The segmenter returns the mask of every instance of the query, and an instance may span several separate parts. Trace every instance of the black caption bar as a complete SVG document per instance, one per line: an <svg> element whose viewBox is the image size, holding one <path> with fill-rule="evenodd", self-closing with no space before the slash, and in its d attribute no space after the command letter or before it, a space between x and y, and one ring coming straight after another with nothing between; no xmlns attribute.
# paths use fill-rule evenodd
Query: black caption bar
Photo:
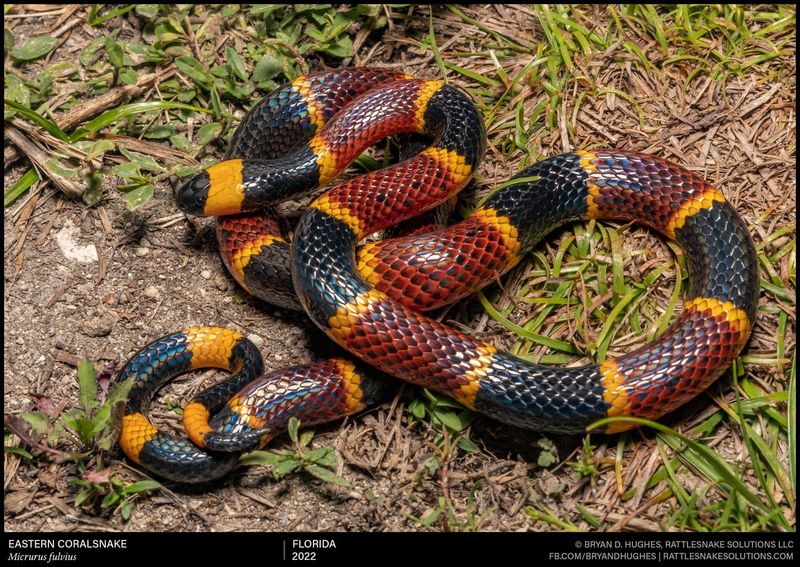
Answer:
<svg viewBox="0 0 800 567"><path fill-rule="evenodd" d="M272 563L328 563L348 561L357 556L382 557L396 561L473 561L478 553L503 559L519 556L527 561L568 562L580 561L621 564L645 561L664 563L698 562L712 560L781 563L793 562L795 533L738 534L614 533L477 533L471 534L437 533L250 533L5 533L5 558L12 564L84 565L98 563L107 566L114 560L173 562L178 564L190 561L205 562L217 554Z"/></svg>

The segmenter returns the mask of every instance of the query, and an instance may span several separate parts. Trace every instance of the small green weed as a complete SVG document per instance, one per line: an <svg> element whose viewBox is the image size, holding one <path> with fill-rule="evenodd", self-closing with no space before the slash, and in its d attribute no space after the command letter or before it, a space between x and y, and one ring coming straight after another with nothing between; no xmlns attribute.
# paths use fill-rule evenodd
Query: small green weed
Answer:
<svg viewBox="0 0 800 567"><path fill-rule="evenodd" d="M477 513L474 499L475 491L474 486L467 499L466 510L462 520L458 515L450 499L442 496L437 499L437 505L425 511L420 517L410 514L406 515L408 519L427 529L433 529L435 525L443 519L442 525L446 531L461 532L478 532L486 520L496 509L490 508L481 514Z"/></svg>
<svg viewBox="0 0 800 567"><path fill-rule="evenodd" d="M314 431L305 431L299 435L300 422L297 418L291 417L288 424L288 432L292 445L292 449L276 449L265 451L253 451L242 457L241 462L246 465L265 465L272 466L272 474L276 480L297 472L305 472L323 481L342 487L350 487L349 482L334 471L337 461L334 449L328 445L314 449L308 449L314 435Z"/></svg>
<svg viewBox="0 0 800 567"><path fill-rule="evenodd" d="M118 479L110 476L110 466L98 471L86 471L81 478L73 478L69 480L70 484L82 489L75 497L74 504L78 506L93 508L99 505L103 511L116 505L115 512L119 512L124 521L130 520L133 504L140 494L150 491L161 489L161 485L153 480L143 480L127 485Z"/></svg>
<svg viewBox="0 0 800 567"><path fill-rule="evenodd" d="M99 378L95 375L94 365L88 358L78 361L77 375L79 384L79 408L64 411L53 404L50 398L41 395L33 396L40 411L28 411L17 416L9 415L5 416L6 427L15 434L34 451L53 456L57 462L74 462L81 476L69 479L71 485L82 488L73 501L76 506L87 508L99 505L102 510L116 505L115 512L119 512L125 522L130 518L134 501L140 493L161 488L158 482L147 480L126 485L123 481L111 475L111 468L104 465L105 453L111 450L117 439L125 403L133 381L127 381L109 386L113 368L105 370ZM32 453L22 448L8 445L10 435L6 432L4 452L19 455L25 458L36 458Z"/></svg>

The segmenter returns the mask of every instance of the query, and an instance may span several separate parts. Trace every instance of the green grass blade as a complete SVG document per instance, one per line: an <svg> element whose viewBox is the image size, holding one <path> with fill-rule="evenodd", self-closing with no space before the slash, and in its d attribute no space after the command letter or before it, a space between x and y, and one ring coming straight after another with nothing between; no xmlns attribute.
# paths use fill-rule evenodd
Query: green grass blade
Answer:
<svg viewBox="0 0 800 567"><path fill-rule="evenodd" d="M443 62L444 67L452 70L472 80L492 88L502 88L503 84L499 81L495 80L452 63L447 62Z"/></svg>
<svg viewBox="0 0 800 567"><path fill-rule="evenodd" d="M4 192L4 207L8 207L29 189L34 183L40 179L39 175L35 169L31 168L16 182Z"/></svg>
<svg viewBox="0 0 800 567"><path fill-rule="evenodd" d="M767 513L772 512L765 504L744 485L739 476L715 451L659 423L646 419L631 417L615 417L602 419L590 425L586 431L590 431L614 423L627 423L650 427L663 435L664 440L672 446L674 450L681 451L677 440L696 454L690 462L699 472L711 480L717 482L721 481L727 484L755 508L762 512ZM684 452L680 454L685 457Z"/></svg>
<svg viewBox="0 0 800 567"><path fill-rule="evenodd" d="M492 317L507 329L523 338L542 345L571 354L577 354L576 349L569 343L537 334L515 324L503 316L500 312L496 310L483 293L480 290L476 295L483 306Z"/></svg>
<svg viewBox="0 0 800 567"><path fill-rule="evenodd" d="M63 131L55 122L49 120L32 110L14 101L8 99L4 99L5 105L20 113L55 137L65 142L69 141L69 137Z"/></svg>
<svg viewBox="0 0 800 567"><path fill-rule="evenodd" d="M80 140L88 134L98 132L107 126L129 116L140 113L153 111L174 109L187 110L205 113L211 113L211 110L178 102L162 101L150 101L127 104L106 112L97 117L76 130L70 137L70 141L76 141Z"/></svg>
<svg viewBox="0 0 800 567"><path fill-rule="evenodd" d="M429 20L429 33L428 38L434 58L440 70L440 74L444 79L446 76L446 67L439 51L437 42L436 40L433 22L433 10L431 10Z"/></svg>
<svg viewBox="0 0 800 567"><path fill-rule="evenodd" d="M634 289L625 294L610 312L608 317L596 339L597 343L597 360L601 361L605 359L605 355L612 340L614 335L612 332L613 328L622 312L628 304L641 294L641 291Z"/></svg>

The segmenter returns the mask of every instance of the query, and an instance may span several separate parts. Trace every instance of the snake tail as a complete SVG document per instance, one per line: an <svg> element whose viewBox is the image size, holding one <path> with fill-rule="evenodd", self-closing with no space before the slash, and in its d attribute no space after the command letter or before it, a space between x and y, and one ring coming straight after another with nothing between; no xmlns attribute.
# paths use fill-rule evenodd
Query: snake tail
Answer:
<svg viewBox="0 0 800 567"><path fill-rule="evenodd" d="M297 417L305 426L334 420L358 412L382 399L394 386L368 367L342 359L296 366L263 375L262 357L253 343L235 331L213 327L194 327L157 339L144 347L130 359L121 372L119 381L133 380L118 442L128 458L162 477L185 483L199 483L222 477L238 465L240 453L263 445L286 428L289 417ZM151 399L157 390L180 374L193 370L210 367L231 371L233 377L198 394L184 409L183 422L188 438L160 432L145 415Z"/></svg>

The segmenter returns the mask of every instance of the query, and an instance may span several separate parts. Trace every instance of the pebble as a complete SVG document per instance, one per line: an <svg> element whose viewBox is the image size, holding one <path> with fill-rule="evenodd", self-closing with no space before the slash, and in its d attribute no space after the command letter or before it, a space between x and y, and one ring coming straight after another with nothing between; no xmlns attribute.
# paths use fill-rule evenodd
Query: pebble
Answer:
<svg viewBox="0 0 800 567"><path fill-rule="evenodd" d="M101 315L89 320L90 321L85 322L81 330L82 334L91 337L100 337L109 335L113 328L115 322L114 318L108 315Z"/></svg>
<svg viewBox="0 0 800 567"><path fill-rule="evenodd" d="M230 283L228 279L223 275L219 275L214 278L214 282L217 289L221 291L227 291L230 287Z"/></svg>
<svg viewBox="0 0 800 567"><path fill-rule="evenodd" d="M261 347L263 346L265 342L264 338L259 335L255 334L248 334L247 337L250 341L254 343L257 347Z"/></svg>
<svg viewBox="0 0 800 567"><path fill-rule="evenodd" d="M564 484L554 474L543 474L538 483L541 492L547 495L554 495L563 492L564 488Z"/></svg>
<svg viewBox="0 0 800 567"><path fill-rule="evenodd" d="M160 294L160 293L157 287L153 285L149 285L144 291L144 295L149 298L154 299L155 299L159 298Z"/></svg>
<svg viewBox="0 0 800 567"><path fill-rule="evenodd" d="M145 247L137 247L135 251L137 256L143 257L148 255L149 253L149 248Z"/></svg>
<svg viewBox="0 0 800 567"><path fill-rule="evenodd" d="M211 277L211 272L208 270L202 270L200 273L201 277L205 279L210 279Z"/></svg>

